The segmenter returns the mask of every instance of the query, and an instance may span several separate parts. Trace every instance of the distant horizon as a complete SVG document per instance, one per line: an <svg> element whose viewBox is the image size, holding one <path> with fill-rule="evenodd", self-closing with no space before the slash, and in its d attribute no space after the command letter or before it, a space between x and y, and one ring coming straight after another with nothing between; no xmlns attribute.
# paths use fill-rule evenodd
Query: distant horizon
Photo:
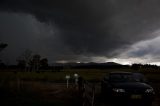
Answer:
<svg viewBox="0 0 160 106"><path fill-rule="evenodd" d="M51 66L53 66L55 64L62 64L60 65L67 64L92 64L90 63L97 64L105 64L110 63L122 65L127 65L132 66L134 64L149 65L153 65L160 66L160 62L158 63L137 63L139 62L135 63L137 62L131 63L126 63L128 62L124 63L116 62L112 61L102 62L80 62L66 61L59 61L55 62L49 63L51 62L47 63ZM5 63L3 64L9 65L18 65L16 64L9 64ZM3 61L1 62L3 63Z"/></svg>

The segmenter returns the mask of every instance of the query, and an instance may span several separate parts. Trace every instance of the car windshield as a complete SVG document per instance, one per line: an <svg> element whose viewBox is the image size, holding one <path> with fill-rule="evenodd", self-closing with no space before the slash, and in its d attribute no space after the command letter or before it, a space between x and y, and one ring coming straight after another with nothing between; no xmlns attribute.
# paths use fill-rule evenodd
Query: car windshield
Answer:
<svg viewBox="0 0 160 106"><path fill-rule="evenodd" d="M137 74L129 73L114 73L110 74L109 80L112 82L143 82L145 80L143 75L138 73Z"/></svg>

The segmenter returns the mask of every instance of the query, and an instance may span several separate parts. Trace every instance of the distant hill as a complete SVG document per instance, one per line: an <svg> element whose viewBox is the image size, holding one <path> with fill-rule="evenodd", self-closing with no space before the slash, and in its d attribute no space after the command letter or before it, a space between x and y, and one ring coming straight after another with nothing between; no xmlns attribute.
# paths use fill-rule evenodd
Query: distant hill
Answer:
<svg viewBox="0 0 160 106"><path fill-rule="evenodd" d="M124 67L124 65L118 63L112 62L100 63L90 62L88 63L62 63L64 64L60 63L56 63L55 62L54 67L58 66L56 67L62 67L77 68L86 68L84 69L89 68L96 68L100 69L111 68L115 68Z"/></svg>
<svg viewBox="0 0 160 106"><path fill-rule="evenodd" d="M112 66L123 65L118 63L113 62L99 63L92 62L86 63L76 63L72 62L70 63L55 63L52 65L57 66L69 66L67 65L72 66L81 66L85 65L83 66L90 65L101 65Z"/></svg>
<svg viewBox="0 0 160 106"><path fill-rule="evenodd" d="M111 66L116 66L119 65L117 66L121 65L123 65L118 63L112 62L107 62L105 63L99 63L101 64Z"/></svg>

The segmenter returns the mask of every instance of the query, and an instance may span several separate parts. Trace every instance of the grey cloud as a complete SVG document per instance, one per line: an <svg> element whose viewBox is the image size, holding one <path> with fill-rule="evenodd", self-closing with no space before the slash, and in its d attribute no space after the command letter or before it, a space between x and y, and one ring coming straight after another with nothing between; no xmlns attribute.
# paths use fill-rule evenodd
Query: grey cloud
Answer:
<svg viewBox="0 0 160 106"><path fill-rule="evenodd" d="M58 35L58 29L57 31L55 27L53 30L53 27L39 22L33 17L30 15L25 14L5 13L1 13L0 16L1 17L0 22L1 23L0 28L0 39L1 41L6 43L9 45L5 50L1 52L0 58L6 61L10 61L10 63L15 63L17 58L27 49L31 50L35 53L41 54L43 56L48 58L52 57L53 61L54 59L56 60L57 59L56 57L61 53L67 52L68 50L64 46Z"/></svg>
<svg viewBox="0 0 160 106"><path fill-rule="evenodd" d="M50 51L59 51L58 54L62 53L63 56L64 50L68 57L75 58L80 55L91 56L112 56L118 54L124 49L129 47L133 44L142 40L153 38L158 35L151 35L151 33L159 29L160 23L159 19L160 17L160 1L158 0L114 0L99 0L101 1L93 0L4 0L0 2L0 10L3 12L9 12L9 13L13 12L19 14L29 14L36 18L40 23L45 23L46 26L49 25L59 33L53 34L50 35L53 36L48 39L40 41L45 43L49 42L49 46L48 44L47 47ZM54 36L58 36L58 40L53 40ZM55 45L60 45L56 47L61 49L56 49ZM36 35L31 33L32 34L26 36ZM47 31L42 33L48 33ZM31 36L29 39L33 39ZM53 54L56 55L56 53Z"/></svg>
<svg viewBox="0 0 160 106"><path fill-rule="evenodd" d="M142 61L146 63L150 63L159 62L160 60L160 46L159 48L160 42L159 44L160 37L156 37L156 38L149 40L139 42L131 46L131 48L130 48L126 51L120 54L119 57L119 58L128 59L128 60L131 59L131 58L137 60L135 59L144 60Z"/></svg>

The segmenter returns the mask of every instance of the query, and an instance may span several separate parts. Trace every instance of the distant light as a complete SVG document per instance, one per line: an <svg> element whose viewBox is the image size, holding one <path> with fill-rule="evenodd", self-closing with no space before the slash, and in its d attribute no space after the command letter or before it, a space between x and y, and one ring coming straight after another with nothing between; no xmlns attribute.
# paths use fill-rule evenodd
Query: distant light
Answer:
<svg viewBox="0 0 160 106"><path fill-rule="evenodd" d="M78 63L82 63L80 62L75 62Z"/></svg>
<svg viewBox="0 0 160 106"><path fill-rule="evenodd" d="M74 75L75 78L78 78L78 74L76 72Z"/></svg>
<svg viewBox="0 0 160 106"><path fill-rule="evenodd" d="M70 79L70 75L66 75L65 77L67 80Z"/></svg>
<svg viewBox="0 0 160 106"><path fill-rule="evenodd" d="M68 61L62 60L58 61L55 63L68 63Z"/></svg>

